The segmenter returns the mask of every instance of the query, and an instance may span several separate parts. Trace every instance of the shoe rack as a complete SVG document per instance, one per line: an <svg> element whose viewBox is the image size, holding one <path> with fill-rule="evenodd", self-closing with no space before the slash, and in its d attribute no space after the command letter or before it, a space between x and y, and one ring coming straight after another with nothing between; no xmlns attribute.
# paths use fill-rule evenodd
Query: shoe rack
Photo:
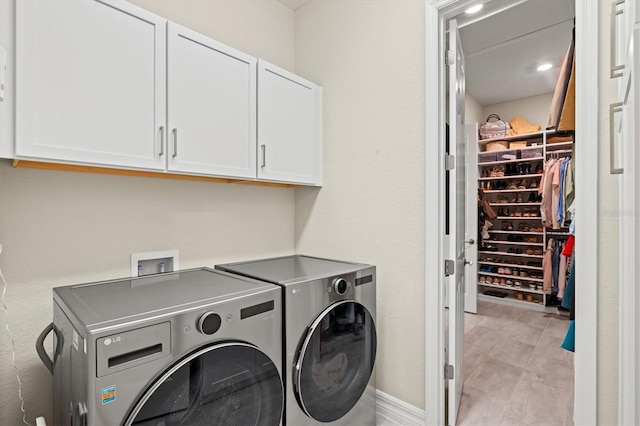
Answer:
<svg viewBox="0 0 640 426"><path fill-rule="evenodd" d="M543 163L546 156L546 139L554 132L540 132L533 134L486 140L478 140L478 187L482 189L486 198L498 215L487 230L490 238L483 240L483 246L478 248L478 293L482 294L488 290L507 295L503 298L491 297L492 302L503 300L533 306L544 307L547 303L543 288L543 273L542 262L546 241L546 233L541 223L540 214L541 197L537 194L543 172ZM488 158L494 154L485 151L486 144L497 141L517 142L513 144L519 147L496 152L496 159Z"/></svg>

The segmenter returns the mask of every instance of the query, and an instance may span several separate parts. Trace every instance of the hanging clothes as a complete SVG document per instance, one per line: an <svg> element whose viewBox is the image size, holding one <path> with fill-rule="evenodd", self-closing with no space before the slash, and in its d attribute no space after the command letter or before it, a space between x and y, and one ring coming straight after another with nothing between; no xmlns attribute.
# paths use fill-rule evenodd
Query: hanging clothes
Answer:
<svg viewBox="0 0 640 426"><path fill-rule="evenodd" d="M569 258L564 254L568 244L565 244L563 250L561 251L559 272L558 275L558 293L557 295L558 299L563 299L567 281L567 277L568 265Z"/></svg>
<svg viewBox="0 0 640 426"><path fill-rule="evenodd" d="M543 257L543 290L545 294L551 294L554 285L553 280L553 273L552 262L554 247L554 239L549 239L547 247Z"/></svg>
<svg viewBox="0 0 640 426"><path fill-rule="evenodd" d="M565 171L564 188L564 204L565 212L563 221L562 226L564 226L564 222L572 219L572 211L570 207L573 203L575 197L574 186L575 166L575 162L572 158L568 164Z"/></svg>
<svg viewBox="0 0 640 426"><path fill-rule="evenodd" d="M562 301L561 306L566 309L570 309L570 315L569 317L571 321L564 341L561 346L563 348L570 351L574 351L575 347L575 254L572 252L569 264L569 275L565 292L565 296ZM569 245L568 243L565 248L565 253ZM573 245L571 245L572 249L573 251Z"/></svg>
<svg viewBox="0 0 640 426"><path fill-rule="evenodd" d="M559 191L559 196L556 216L556 220L561 227L564 224L565 212L564 196L565 186L565 180L566 170L569 163L572 157L566 157L561 163L560 168Z"/></svg>
<svg viewBox="0 0 640 426"><path fill-rule="evenodd" d="M569 263L570 270L569 277L565 291L565 294L561 304L562 307L571 311L570 315L570 319L574 319L575 312L574 307L575 281L575 258L573 254Z"/></svg>
<svg viewBox="0 0 640 426"><path fill-rule="evenodd" d="M560 168L563 160L559 160L554 163L551 171L552 181L551 213L551 219L548 221L553 229L560 229L560 223L556 220L559 199L560 183Z"/></svg>
<svg viewBox="0 0 640 426"><path fill-rule="evenodd" d="M538 190L538 192L542 197L540 208L542 225L549 227L548 223L550 223L552 214L551 210L552 196L552 169L556 162L556 159L550 159L545 162L544 170Z"/></svg>
<svg viewBox="0 0 640 426"><path fill-rule="evenodd" d="M562 243L556 240L554 244L553 250L552 261L552 278L553 282L552 293L558 293L561 279L560 270L561 259L562 255L561 256L563 246Z"/></svg>

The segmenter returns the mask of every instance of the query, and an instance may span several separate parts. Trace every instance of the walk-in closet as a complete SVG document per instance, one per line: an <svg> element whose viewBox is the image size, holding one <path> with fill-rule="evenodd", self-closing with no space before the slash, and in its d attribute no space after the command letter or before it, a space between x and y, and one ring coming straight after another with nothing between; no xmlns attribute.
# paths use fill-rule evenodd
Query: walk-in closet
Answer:
<svg viewBox="0 0 640 426"><path fill-rule="evenodd" d="M575 265L573 254L575 207L575 151L574 86L575 82L574 41L574 0L496 1L485 2L477 14L465 13L457 18L466 59L466 83L465 126L467 133L467 222L477 235L470 259L474 262L466 282L477 305L466 309L463 370L464 386L457 424L573 424L573 296L575 289L572 276Z"/></svg>

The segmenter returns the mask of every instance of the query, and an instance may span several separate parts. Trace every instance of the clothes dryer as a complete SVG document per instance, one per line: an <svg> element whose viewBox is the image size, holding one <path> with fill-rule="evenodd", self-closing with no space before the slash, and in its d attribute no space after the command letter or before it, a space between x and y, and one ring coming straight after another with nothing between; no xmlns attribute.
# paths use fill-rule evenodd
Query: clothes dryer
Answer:
<svg viewBox="0 0 640 426"><path fill-rule="evenodd" d="M280 285L283 291L284 334L283 351L283 378L285 385L285 424L293 426L326 424L337 425L376 425L375 385L376 329L375 325L376 305L376 268L370 265L296 255L269 259L221 265L216 265L218 269Z"/></svg>
<svg viewBox="0 0 640 426"><path fill-rule="evenodd" d="M235 425L280 425L284 402L281 369L281 290L278 286L204 268L154 276L54 288L54 360L42 360L54 365L55 425L182 425L186 424Z"/></svg>

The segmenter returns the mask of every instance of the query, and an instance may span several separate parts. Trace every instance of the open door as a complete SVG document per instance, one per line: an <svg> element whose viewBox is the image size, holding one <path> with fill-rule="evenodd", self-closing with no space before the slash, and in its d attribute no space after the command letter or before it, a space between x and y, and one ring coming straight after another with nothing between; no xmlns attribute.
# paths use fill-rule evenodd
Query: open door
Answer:
<svg viewBox="0 0 640 426"><path fill-rule="evenodd" d="M478 273L477 275L478 237L479 233L477 192L478 184L477 147L478 123L472 123L464 125L465 131L466 146L465 161L466 187L466 225L465 229L466 257L468 267L465 271L465 281L464 312L477 314L477 293L478 289L477 282Z"/></svg>
<svg viewBox="0 0 640 426"><path fill-rule="evenodd" d="M456 20L449 20L447 60L448 69L450 146L446 169L450 171L449 190L449 240L447 258L453 261L448 272L448 310L449 318L447 366L446 365L448 414L447 424L455 425L463 386L461 376L463 353L464 321L465 270L467 262L465 258L466 194L465 161L466 141L464 125L465 87L464 57Z"/></svg>

